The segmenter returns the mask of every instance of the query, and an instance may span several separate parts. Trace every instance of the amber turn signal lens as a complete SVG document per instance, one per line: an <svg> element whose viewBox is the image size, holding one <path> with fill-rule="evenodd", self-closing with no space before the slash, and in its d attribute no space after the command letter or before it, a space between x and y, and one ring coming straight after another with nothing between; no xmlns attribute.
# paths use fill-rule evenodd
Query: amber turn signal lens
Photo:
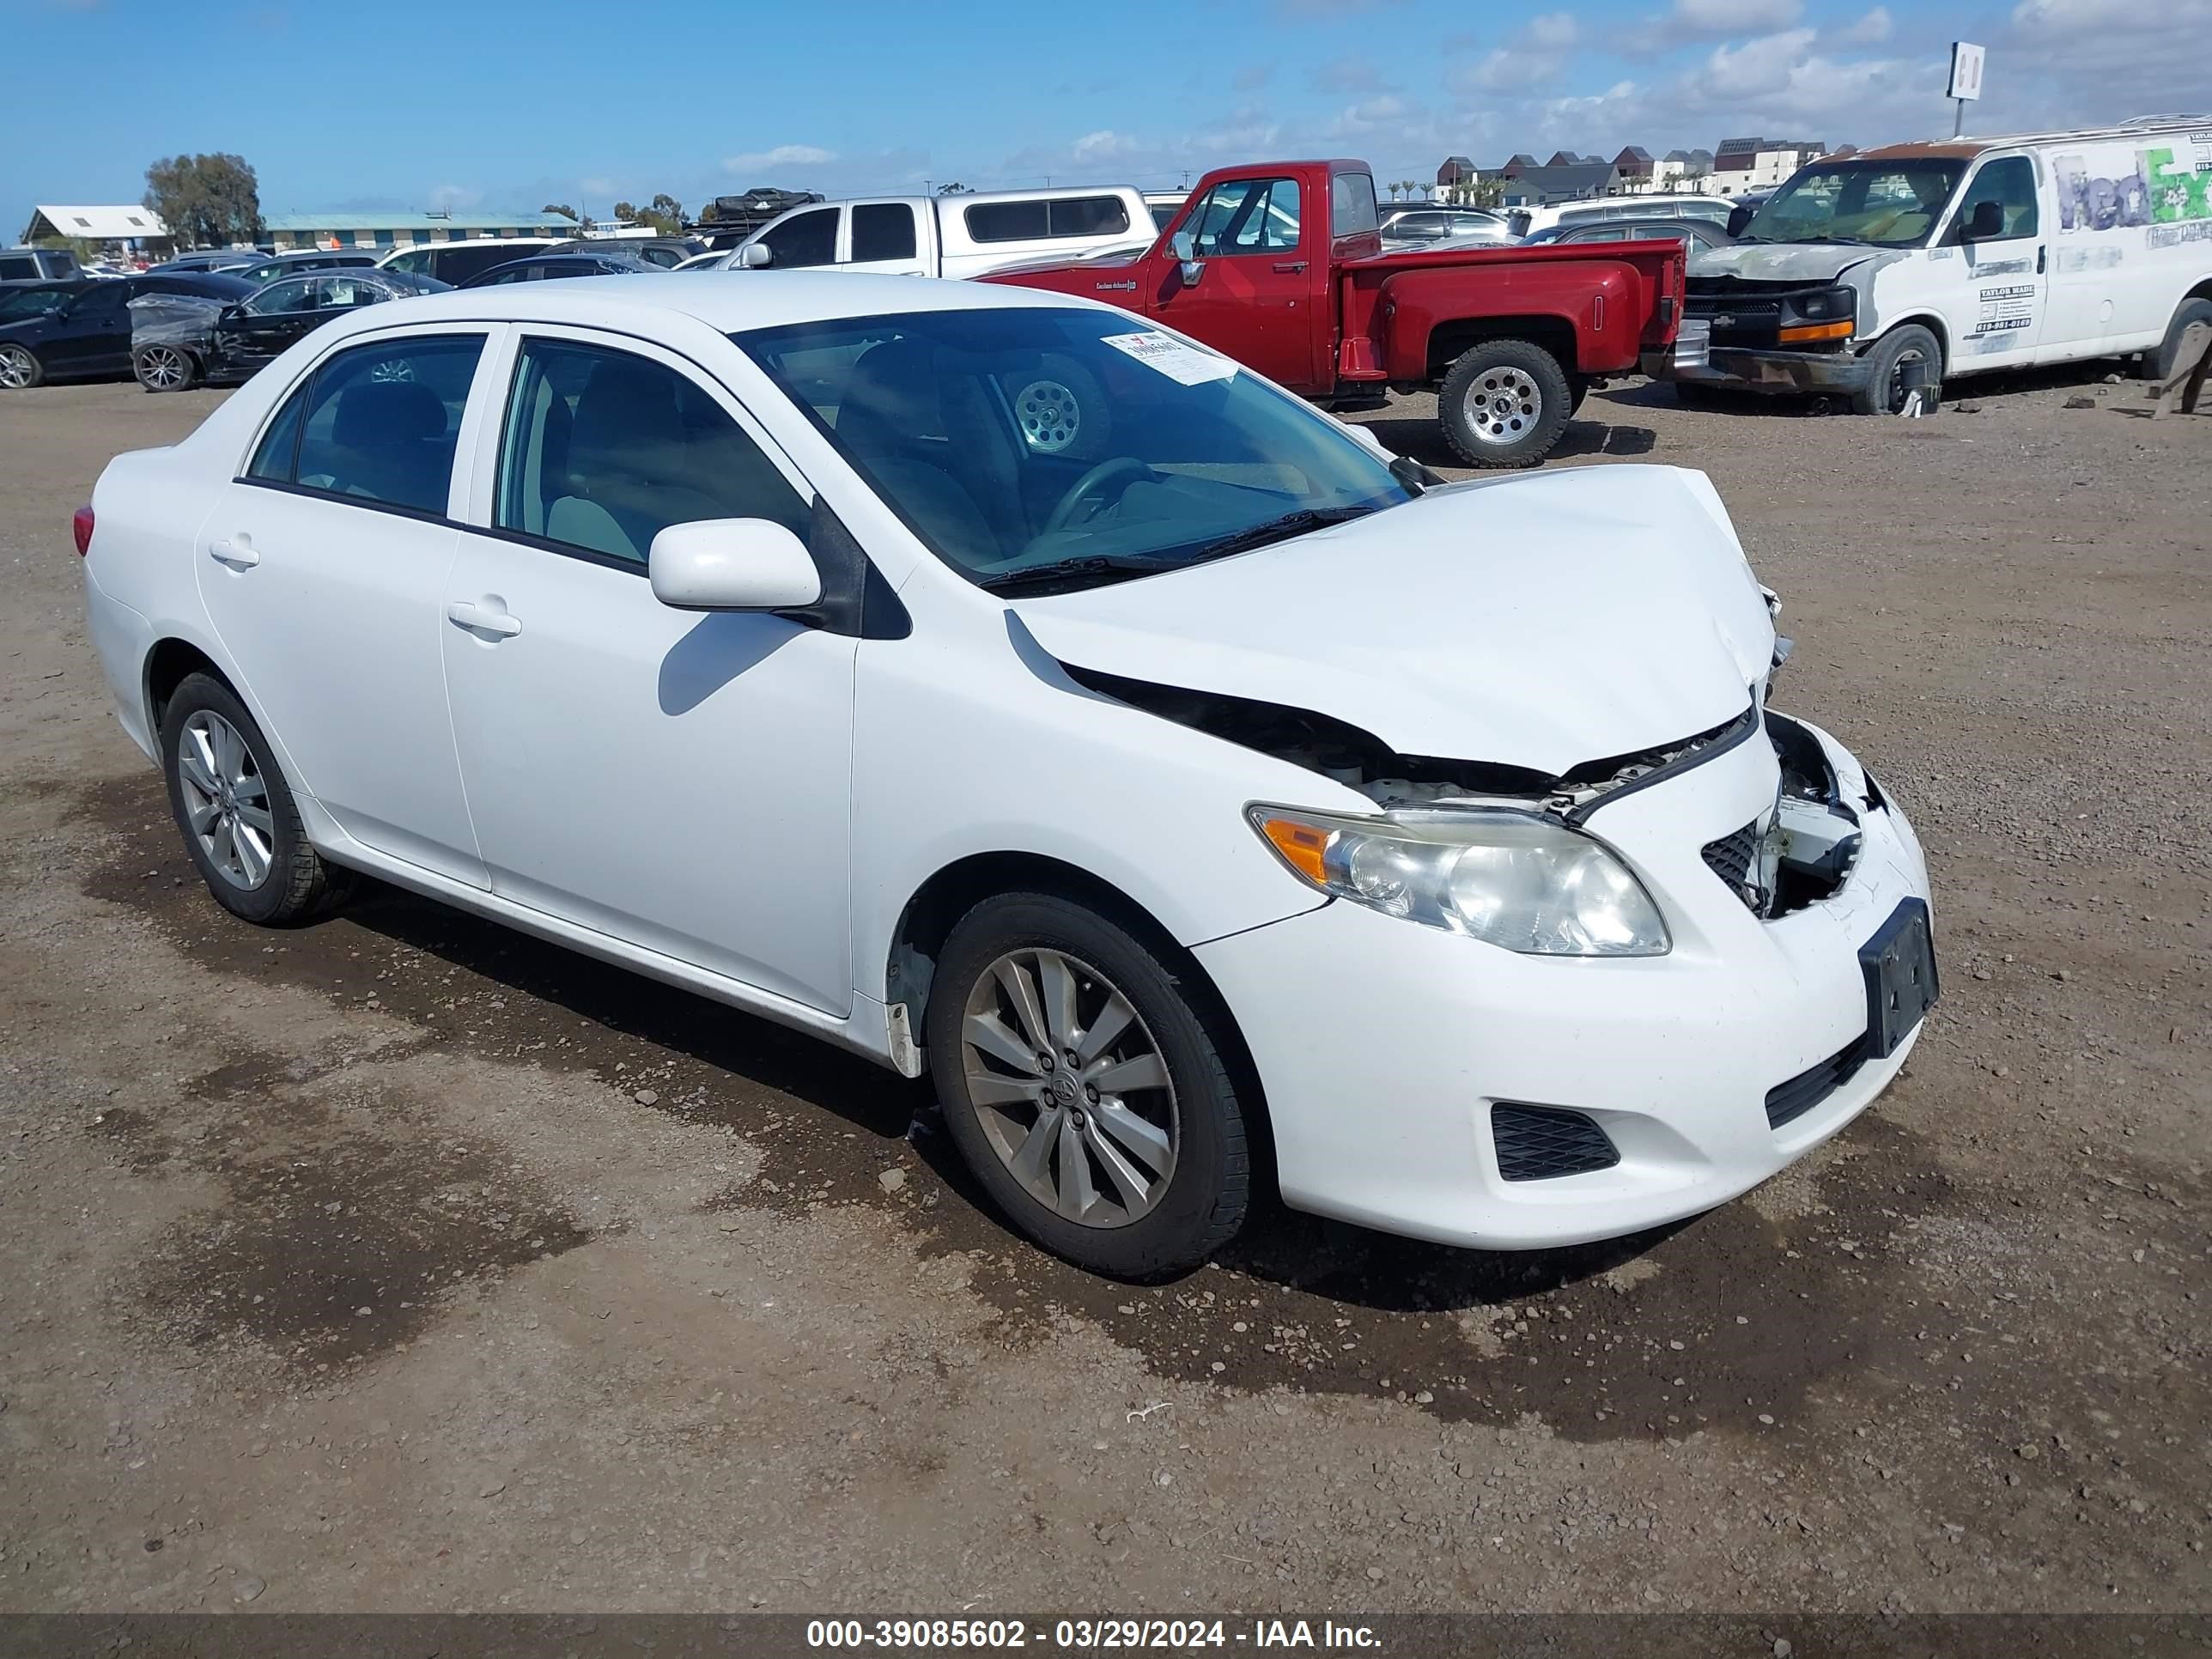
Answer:
<svg viewBox="0 0 2212 1659"><path fill-rule="evenodd" d="M1267 818L1260 826L1267 841L1291 866L1317 886L1326 886L1325 855L1330 834L1310 825L1281 818Z"/></svg>
<svg viewBox="0 0 2212 1659"><path fill-rule="evenodd" d="M1798 343L1825 340L1846 339L1851 335L1855 324L1850 319L1828 323L1784 326L1778 331L1778 339L1784 343Z"/></svg>

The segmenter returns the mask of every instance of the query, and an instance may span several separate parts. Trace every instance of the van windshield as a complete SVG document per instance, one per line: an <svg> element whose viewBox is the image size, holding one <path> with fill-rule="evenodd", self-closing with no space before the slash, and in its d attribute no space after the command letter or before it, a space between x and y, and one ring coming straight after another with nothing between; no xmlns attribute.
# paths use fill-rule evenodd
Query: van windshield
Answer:
<svg viewBox="0 0 2212 1659"><path fill-rule="evenodd" d="M1923 244L1934 228L1968 162L1960 158L1926 158L1915 160L1826 163L1805 167L1791 177L1756 213L1740 240L1755 243L1841 243L1903 248Z"/></svg>
<svg viewBox="0 0 2212 1659"><path fill-rule="evenodd" d="M1114 311L1029 307L946 309L763 328L732 337L927 544L972 582L1006 594L1071 591L1201 562L1399 504L1411 496L1385 462L1332 421L1222 358Z"/></svg>

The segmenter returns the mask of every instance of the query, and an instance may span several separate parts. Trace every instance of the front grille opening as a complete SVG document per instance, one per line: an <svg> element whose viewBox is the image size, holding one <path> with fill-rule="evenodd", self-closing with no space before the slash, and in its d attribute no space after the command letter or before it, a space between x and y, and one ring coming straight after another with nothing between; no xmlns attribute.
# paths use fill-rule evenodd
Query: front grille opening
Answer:
<svg viewBox="0 0 2212 1659"><path fill-rule="evenodd" d="M1586 1115L1571 1110L1500 1103L1493 1105L1492 1117L1493 1139L1500 1175L1507 1182L1535 1181L1601 1170L1618 1164L1620 1154L1601 1127Z"/></svg>
<svg viewBox="0 0 2212 1659"><path fill-rule="evenodd" d="M1846 1048L1770 1090L1765 1096L1765 1111L1771 1129L1778 1130L1814 1109L1850 1080L1867 1059L1869 1044L1863 1034Z"/></svg>

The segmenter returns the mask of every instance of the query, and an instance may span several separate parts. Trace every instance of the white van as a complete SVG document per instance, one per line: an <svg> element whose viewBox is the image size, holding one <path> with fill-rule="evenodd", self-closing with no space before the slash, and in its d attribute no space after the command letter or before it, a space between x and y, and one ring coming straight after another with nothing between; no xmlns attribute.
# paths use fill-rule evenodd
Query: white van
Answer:
<svg viewBox="0 0 2212 1659"><path fill-rule="evenodd" d="M2163 378L2186 324L2212 320L2212 119L2156 118L2112 128L1897 145L1815 161L1795 173L1756 214L1736 246L1698 256L1691 264L1686 315L1711 327L1707 366L1676 372L1684 387L1716 384L1761 392L1844 393L1862 413L1900 412L1916 380L1938 382L1984 371L2142 353L2146 377Z"/></svg>
<svg viewBox="0 0 2212 1659"><path fill-rule="evenodd" d="M929 197L879 198L803 205L783 213L746 239L724 263L732 267L787 269L827 267L885 274L966 277L1035 260L1078 258L1110 247L1152 243L1157 230L1143 196L1133 187L1091 187Z"/></svg>

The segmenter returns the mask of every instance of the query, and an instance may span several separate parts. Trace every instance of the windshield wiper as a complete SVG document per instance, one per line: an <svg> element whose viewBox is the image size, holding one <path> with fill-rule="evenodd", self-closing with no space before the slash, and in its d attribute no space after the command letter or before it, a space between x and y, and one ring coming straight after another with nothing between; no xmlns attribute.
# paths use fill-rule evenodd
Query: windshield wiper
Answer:
<svg viewBox="0 0 2212 1659"><path fill-rule="evenodd" d="M1372 504L1355 507L1300 509L1200 545L1189 556L1194 562L1219 557L1282 541L1314 529L1359 519L1382 508Z"/></svg>
<svg viewBox="0 0 2212 1659"><path fill-rule="evenodd" d="M993 592L1014 592L1073 581L1092 575L1137 576L1174 568L1180 561L1133 556L1089 555L998 573L979 578L979 585Z"/></svg>

